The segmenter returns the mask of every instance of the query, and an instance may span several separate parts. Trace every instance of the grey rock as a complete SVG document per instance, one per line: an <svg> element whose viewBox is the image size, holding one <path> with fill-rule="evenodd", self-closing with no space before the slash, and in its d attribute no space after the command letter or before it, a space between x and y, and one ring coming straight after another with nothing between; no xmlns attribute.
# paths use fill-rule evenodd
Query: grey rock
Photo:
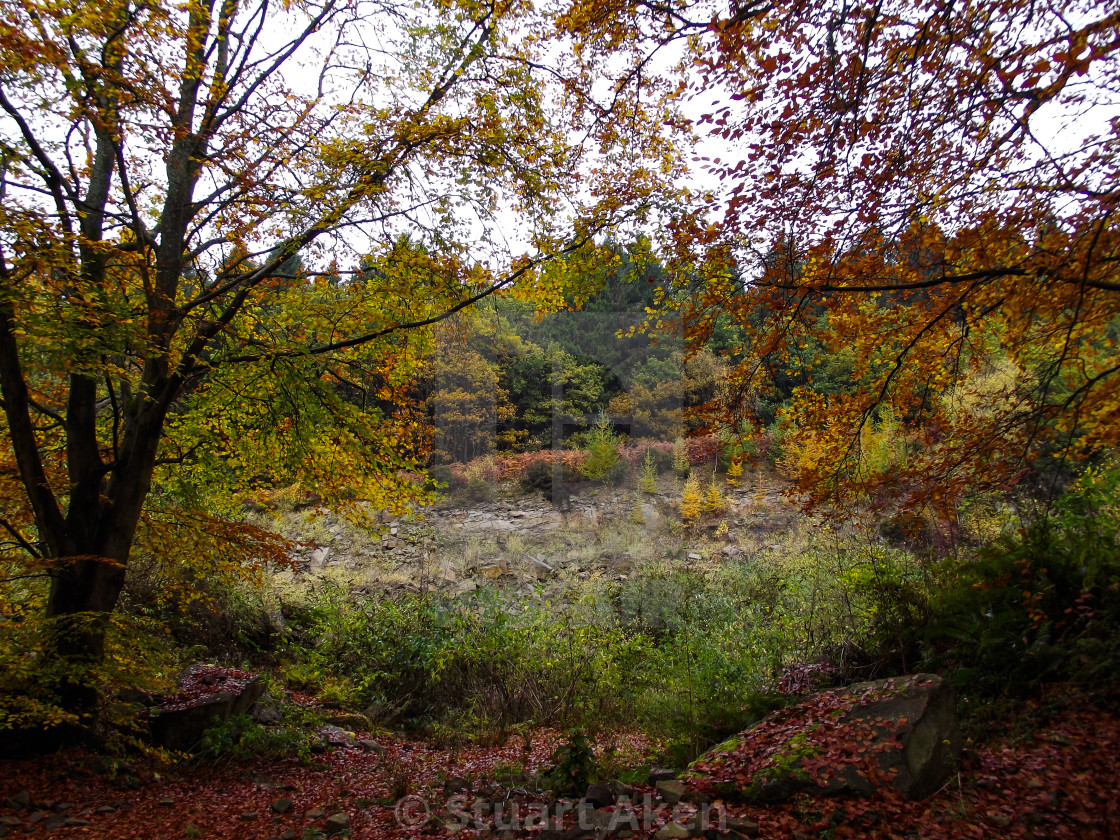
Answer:
<svg viewBox="0 0 1120 840"><path fill-rule="evenodd" d="M611 571L621 574L628 574L633 571L634 567L633 559L629 557L620 557L612 560L610 564Z"/></svg>
<svg viewBox="0 0 1120 840"><path fill-rule="evenodd" d="M597 808L603 808L613 804L615 800L615 796L607 785L593 784L588 787L583 799Z"/></svg>
<svg viewBox="0 0 1120 840"><path fill-rule="evenodd" d="M555 574L555 569L547 563L536 557L529 555L528 558L530 562L530 568L536 577L543 578Z"/></svg>
<svg viewBox="0 0 1120 840"><path fill-rule="evenodd" d="M634 797L636 793L635 789L631 786L616 780L612 780L608 784L610 791L616 798L623 797L629 799Z"/></svg>
<svg viewBox="0 0 1120 840"><path fill-rule="evenodd" d="M656 782L655 787L657 791L668 804L675 804L681 801L687 791L685 784L679 780L674 779Z"/></svg>
<svg viewBox="0 0 1120 840"><path fill-rule="evenodd" d="M328 745L338 747L354 747L358 746L357 740L348 732L335 725L328 724L318 728L317 732Z"/></svg>
<svg viewBox="0 0 1120 840"><path fill-rule="evenodd" d="M461 777L453 777L448 779L444 784L444 791L446 795L451 795L469 792L471 788L469 781Z"/></svg>
<svg viewBox="0 0 1120 840"><path fill-rule="evenodd" d="M162 709L151 719L150 728L153 740L161 746L176 750L189 751L196 747L201 739L203 732L216 721L224 721L232 716L247 713L263 694L265 687L258 677L254 676L242 685L231 680L229 689L201 697L182 708ZM191 674L193 667L184 678Z"/></svg>
<svg viewBox="0 0 1120 840"><path fill-rule="evenodd" d="M472 580L465 580L456 584L452 590L452 595L458 597L472 593L478 589L478 584Z"/></svg>
<svg viewBox="0 0 1120 840"><path fill-rule="evenodd" d="M43 822L44 825L48 831L54 831L65 826L67 822L68 818L60 814L53 814Z"/></svg>
<svg viewBox="0 0 1120 840"><path fill-rule="evenodd" d="M847 688L848 692L863 694L885 692L881 699L854 708L845 718L848 722L870 724L880 718L897 725L897 732L882 731L877 734L884 740L894 737L897 746L882 753L880 764L887 773L898 770L891 783L906 799L924 799L940 789L953 771L960 756L962 740L956 713L955 702L951 685L938 675L920 674L910 677L861 684Z"/></svg>
<svg viewBox="0 0 1120 840"><path fill-rule="evenodd" d="M281 702L269 695L264 695L251 707L249 714L255 722L264 725L273 725L280 722L283 718L283 708Z"/></svg>
<svg viewBox="0 0 1120 840"><path fill-rule="evenodd" d="M324 833L328 836L334 836L348 832L350 827L348 816L344 813L340 812L334 814L327 818L324 824Z"/></svg>
<svg viewBox="0 0 1120 840"><path fill-rule="evenodd" d="M326 716L327 723L345 730L348 732L353 731L368 731L373 727L371 722L365 715L354 713L336 713Z"/></svg>

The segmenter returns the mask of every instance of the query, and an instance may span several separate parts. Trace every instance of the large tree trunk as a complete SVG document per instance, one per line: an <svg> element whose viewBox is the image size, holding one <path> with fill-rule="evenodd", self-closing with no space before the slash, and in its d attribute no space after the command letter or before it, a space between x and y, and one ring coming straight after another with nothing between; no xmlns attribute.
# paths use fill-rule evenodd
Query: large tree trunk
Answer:
<svg viewBox="0 0 1120 840"><path fill-rule="evenodd" d="M91 670L103 660L106 633L111 615L123 586L125 574L124 566L111 562L106 558L73 561L57 571L53 577L47 612L55 635L53 655L66 664L67 676L57 687L58 699L63 709L85 715L94 712L100 699L91 678Z"/></svg>
<svg viewBox="0 0 1120 840"><path fill-rule="evenodd" d="M144 504L149 493L167 409L174 395L174 388L156 371L160 386L148 385L145 392L157 395L155 399L139 400L126 420L119 459L101 493L96 491L80 499L72 497L61 538L52 541L63 550L58 553L59 565L53 575L46 616L53 621L56 631L56 654L73 668L73 680L59 688L64 709L86 713L92 710L97 701L96 692L84 676L103 659L106 632L124 585L128 561ZM86 462L90 469L99 469L99 461L77 452L71 462Z"/></svg>

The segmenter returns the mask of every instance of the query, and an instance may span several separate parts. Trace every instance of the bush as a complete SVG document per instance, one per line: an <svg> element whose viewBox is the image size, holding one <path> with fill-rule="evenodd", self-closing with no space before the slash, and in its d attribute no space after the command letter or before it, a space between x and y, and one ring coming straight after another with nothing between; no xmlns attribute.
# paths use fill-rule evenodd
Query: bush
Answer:
<svg viewBox="0 0 1120 840"><path fill-rule="evenodd" d="M289 611L297 635L289 651L289 672L344 680L351 688L350 705L372 709L392 720L405 720L421 727L449 717L472 722L475 727L506 726L533 720L578 723L592 713L605 719L621 713L625 701L617 683L623 676L630 642L618 629L596 621L579 621L544 604L513 611L497 594L481 594L472 602L413 596L373 603L352 603L336 588L328 586Z"/></svg>
<svg viewBox="0 0 1120 840"><path fill-rule="evenodd" d="M672 469L681 477L688 475L690 469L689 452L687 442L682 438L678 438L674 443L672 454Z"/></svg>
<svg viewBox="0 0 1120 840"><path fill-rule="evenodd" d="M748 599L746 581L739 570L723 569L713 575L676 571L660 576L639 577L618 587L614 600L621 624L650 639L646 654L628 678L634 691L630 700L632 721L667 742L669 759L678 764L686 763L714 744L752 724L786 701L770 689L782 646L766 616Z"/></svg>
<svg viewBox="0 0 1120 840"><path fill-rule="evenodd" d="M763 459L772 467L776 468L786 457L786 438L791 434L791 429L783 424L780 420L775 420L757 440L758 456Z"/></svg>
<svg viewBox="0 0 1120 840"><path fill-rule="evenodd" d="M493 501L496 495L494 485L480 477L470 477L467 482L460 492L462 500L472 503L483 503Z"/></svg>
<svg viewBox="0 0 1120 840"><path fill-rule="evenodd" d="M527 467L523 476L519 483L524 492L539 492L547 498L551 498L556 468L551 462L544 460L535 460ZM564 467L560 467L561 472Z"/></svg>
<svg viewBox="0 0 1120 840"><path fill-rule="evenodd" d="M102 747L112 752L143 746L144 727L139 716L144 704L133 701L167 689L176 664L163 627L151 621L117 613L109 617L105 635L105 654L102 660L82 668L53 654L57 620L42 618L43 602L37 594L20 603L0 598L0 754L12 755L50 750L94 734ZM63 691L90 691L100 701L96 717L83 717L64 709Z"/></svg>
<svg viewBox="0 0 1120 840"><path fill-rule="evenodd" d="M397 722L446 733L448 726L475 732L543 720L554 726L579 726L591 731L637 725L698 751L752 721L774 704L768 687L775 673L775 642L762 616L737 593L742 583L730 577L708 582L702 576L676 573L665 577L635 575L630 581L591 586L577 602L560 609L546 602L512 607L495 594L481 595L472 602L415 596L371 604L349 602L341 591L327 587L288 612L295 632L287 674L309 680L330 678L351 688L349 703L379 716L383 723Z"/></svg>
<svg viewBox="0 0 1120 840"><path fill-rule="evenodd" d="M545 781L555 796L577 798L582 796L592 778L596 755L586 734L578 730L572 730L565 741L554 752L550 758L554 765L545 773Z"/></svg>
<svg viewBox="0 0 1120 840"><path fill-rule="evenodd" d="M681 511L681 518L686 525L695 524L700 518L703 512L704 498L700 486L698 478L693 475L686 480L682 490Z"/></svg>
<svg viewBox="0 0 1120 840"><path fill-rule="evenodd" d="M919 634L926 647L927 666L950 671L962 693L988 698L1022 694L1047 681L1075 680L1093 687L1115 686L1120 664L1120 524L1120 471L1114 466L1087 471L1046 514L1014 537L1006 537L974 559L948 560L944 568L944 580L931 622Z"/></svg>
<svg viewBox="0 0 1120 840"><path fill-rule="evenodd" d="M590 480L604 480L612 484L620 483L625 476L628 467L627 462L621 459L619 439L612 429L609 419L604 413L588 433L587 444L587 455L582 467L583 475Z"/></svg>
<svg viewBox="0 0 1120 840"><path fill-rule="evenodd" d="M641 493L654 494L657 492L657 471L651 450L647 449L646 453L642 466L641 474L639 480L639 490Z"/></svg>
<svg viewBox="0 0 1120 840"><path fill-rule="evenodd" d="M605 471L601 478L604 483L613 486L619 486L624 483L629 469L627 462L623 460L618 460L610 467Z"/></svg>
<svg viewBox="0 0 1120 840"><path fill-rule="evenodd" d="M292 704L284 705L282 719L277 725L263 726L247 714L233 716L204 731L197 755L213 760L228 758L246 760L265 758L272 759L284 759L295 757L305 763L309 761L316 728L323 723L323 715L315 710Z"/></svg>

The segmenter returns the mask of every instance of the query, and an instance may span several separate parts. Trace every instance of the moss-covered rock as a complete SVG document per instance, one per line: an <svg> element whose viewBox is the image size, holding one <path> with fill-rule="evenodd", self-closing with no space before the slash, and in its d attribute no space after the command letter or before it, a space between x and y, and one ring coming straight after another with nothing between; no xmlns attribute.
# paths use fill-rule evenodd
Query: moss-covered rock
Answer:
<svg viewBox="0 0 1120 840"><path fill-rule="evenodd" d="M938 789L951 774L960 752L960 736L951 688L939 675L921 674L907 677L864 683L814 695L800 704L767 717L758 726L716 747L695 761L684 778L692 788L721 798L760 804L785 801L800 792L828 795L870 795L877 786L890 784L909 800L927 797Z"/></svg>

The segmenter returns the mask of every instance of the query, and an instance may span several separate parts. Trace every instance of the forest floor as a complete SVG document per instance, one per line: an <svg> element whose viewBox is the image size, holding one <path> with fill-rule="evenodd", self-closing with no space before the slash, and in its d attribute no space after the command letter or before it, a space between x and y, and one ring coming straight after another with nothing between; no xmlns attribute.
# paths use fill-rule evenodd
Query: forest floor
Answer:
<svg viewBox="0 0 1120 840"><path fill-rule="evenodd" d="M135 764L119 765L74 749L36 760L0 763L0 836L104 838L108 840L147 840L151 838L299 838L306 840L337 834L354 838L402 838L452 835L463 838L577 837L574 831L543 834L542 817L557 814L557 803L521 784L547 765L560 735L543 730L511 736L502 744L443 750L426 743L383 737L362 747L337 747L317 756L310 766L293 761L186 763L171 769ZM1020 706L1017 719L1005 721L1007 731L966 749L956 777L928 800L908 802L887 789L870 798L797 798L779 807L716 806L743 836L789 840L838 837L895 838L1120 838L1117 759L1120 754L1120 717L1080 703L1068 687L1055 687L1041 700ZM684 821L691 808L664 804L653 787L638 785L627 791L633 806L616 819L617 837L654 838L672 820ZM640 765L650 745L638 736L615 735L612 746L615 760ZM576 819L570 812L563 822L569 829Z"/></svg>

